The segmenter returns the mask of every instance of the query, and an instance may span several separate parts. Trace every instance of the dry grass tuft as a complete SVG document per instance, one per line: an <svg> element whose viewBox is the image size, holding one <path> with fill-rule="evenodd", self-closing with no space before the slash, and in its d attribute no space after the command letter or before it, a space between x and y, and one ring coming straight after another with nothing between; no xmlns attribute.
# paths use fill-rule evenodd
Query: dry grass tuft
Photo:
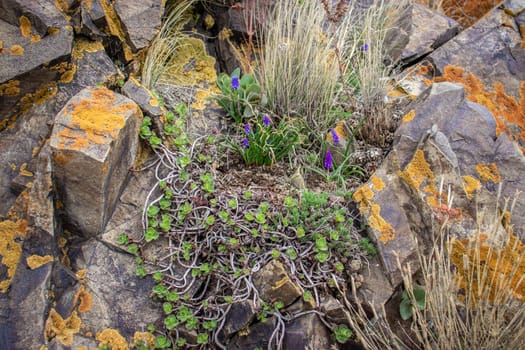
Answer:
<svg viewBox="0 0 525 350"><path fill-rule="evenodd" d="M170 61L180 48L180 44L182 36L181 31L183 25L188 18L188 10L196 0L179 0L171 5L167 10L167 16L164 20L161 28L158 34L152 42L149 49L143 66L142 75L142 84L150 90L154 90L156 84L159 79L166 71L170 69Z"/></svg>

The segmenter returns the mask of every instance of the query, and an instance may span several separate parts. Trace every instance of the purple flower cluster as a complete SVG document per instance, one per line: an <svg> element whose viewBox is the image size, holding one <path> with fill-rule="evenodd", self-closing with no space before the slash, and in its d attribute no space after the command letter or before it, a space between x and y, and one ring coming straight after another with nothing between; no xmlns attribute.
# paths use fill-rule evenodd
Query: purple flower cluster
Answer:
<svg viewBox="0 0 525 350"><path fill-rule="evenodd" d="M271 123L271 120L268 115L264 114L262 118L264 126L268 127Z"/></svg>
<svg viewBox="0 0 525 350"><path fill-rule="evenodd" d="M331 152L328 150L326 153L324 161L324 167L329 170L333 168L333 161Z"/></svg>
<svg viewBox="0 0 525 350"><path fill-rule="evenodd" d="M331 132L333 143L338 144L340 141L339 135L337 133L335 129L331 129Z"/></svg>
<svg viewBox="0 0 525 350"><path fill-rule="evenodd" d="M232 87L232 91L233 89L234 91L239 89L239 77L237 76L233 76L232 79L231 83Z"/></svg>

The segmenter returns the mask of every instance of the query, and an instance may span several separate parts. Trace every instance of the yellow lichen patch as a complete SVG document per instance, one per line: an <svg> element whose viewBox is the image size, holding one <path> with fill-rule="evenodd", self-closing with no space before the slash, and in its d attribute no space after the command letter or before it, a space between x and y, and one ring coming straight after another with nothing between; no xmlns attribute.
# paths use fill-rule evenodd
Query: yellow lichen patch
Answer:
<svg viewBox="0 0 525 350"><path fill-rule="evenodd" d="M406 123L412 121L415 117L415 110L411 110L411 111L407 113L407 114L403 116L402 121L404 123Z"/></svg>
<svg viewBox="0 0 525 350"><path fill-rule="evenodd" d="M206 30L210 30L215 24L215 21L213 17L209 14L207 14L204 19L204 25Z"/></svg>
<svg viewBox="0 0 525 350"><path fill-rule="evenodd" d="M18 45L12 45L10 49L10 54L13 56L18 56L23 55L24 51L24 48L22 46Z"/></svg>
<svg viewBox="0 0 525 350"><path fill-rule="evenodd" d="M90 310L92 306L92 298L91 294L87 291L83 285L81 285L79 289L75 295L74 298L73 304L76 306L78 302L78 306L77 308L78 312L82 313L86 312Z"/></svg>
<svg viewBox="0 0 525 350"><path fill-rule="evenodd" d="M50 27L47 29L47 33L50 35L56 35L60 32L60 28L54 27Z"/></svg>
<svg viewBox="0 0 525 350"><path fill-rule="evenodd" d="M209 103L214 102L210 97L215 94L214 93L213 89L198 89L195 94L195 101L191 106L193 110L204 110Z"/></svg>
<svg viewBox="0 0 525 350"><path fill-rule="evenodd" d="M395 231L393 227L380 215L380 208L379 204L374 203L370 203L369 222L371 227L375 229L380 233L379 240L385 244L395 238Z"/></svg>
<svg viewBox="0 0 525 350"><path fill-rule="evenodd" d="M105 87L91 89L91 98L85 99L74 105L71 110L71 124L59 131L57 135L59 143L59 148L85 149L89 144L107 144L117 137L118 133L125 123L125 113L135 109L135 113L139 114L138 106L134 104L115 104L116 97L114 93Z"/></svg>
<svg viewBox="0 0 525 350"><path fill-rule="evenodd" d="M30 37L31 31L31 23L29 19L25 16L21 15L19 19L21 35L27 38Z"/></svg>
<svg viewBox="0 0 525 350"><path fill-rule="evenodd" d="M71 69L64 71L61 75L59 79L59 82L66 83L70 83L73 79L75 75L77 68L77 66L73 64L71 64Z"/></svg>
<svg viewBox="0 0 525 350"><path fill-rule="evenodd" d="M103 44L101 42L97 41L93 41L82 39L76 39L74 43L73 49L71 54L73 58L77 60L83 58L83 52L87 52L91 53L99 51L104 50Z"/></svg>
<svg viewBox="0 0 525 350"><path fill-rule="evenodd" d="M493 302L504 302L509 295L520 301L525 301L525 281L523 277L525 273L525 246L518 237L510 234L507 242L501 246L497 246L489 242L487 235L481 234L477 238L457 240L452 241L450 252L450 259L457 269L457 280L458 286L471 296L470 301L475 303L481 298L485 298Z"/></svg>
<svg viewBox="0 0 525 350"><path fill-rule="evenodd" d="M15 221L6 220L0 222L0 266L2 265L7 268L7 278L0 281L0 293L6 293L11 283L19 263L22 252L22 247L15 239L18 237L24 237L27 229L27 223L23 220Z"/></svg>
<svg viewBox="0 0 525 350"><path fill-rule="evenodd" d="M66 14L69 8L67 1L63 0L54 0L54 3L55 7L65 14ZM82 1L85 2L86 2L86 0Z"/></svg>
<svg viewBox="0 0 525 350"><path fill-rule="evenodd" d="M48 341L55 338L63 345L68 346L72 345L74 337L80 330L81 325L81 321L77 314L74 310L71 315L67 318L63 319L61 315L53 309L51 309L49 316L45 324L45 336Z"/></svg>
<svg viewBox="0 0 525 350"><path fill-rule="evenodd" d="M380 215L380 205L372 202L372 200L374 193L367 183L356 190L353 195L353 200L359 204L359 209L362 214L367 216L371 227L379 232L379 240L385 244L395 238L395 229ZM371 182L375 189L379 191L384 188L384 184L379 177L376 176Z"/></svg>
<svg viewBox="0 0 525 350"><path fill-rule="evenodd" d="M476 165L476 169L481 180L484 181L491 181L495 183L500 183L501 180L498 168L497 168L496 164L492 163L480 163Z"/></svg>
<svg viewBox="0 0 525 350"><path fill-rule="evenodd" d="M434 174L430 168L430 164L426 161L425 156L423 151L418 149L415 153L414 157L411 161L403 171L399 171L399 177L405 181L409 185L415 189L419 191L422 184L426 181L430 184L434 185Z"/></svg>
<svg viewBox="0 0 525 350"><path fill-rule="evenodd" d="M138 332L138 331L134 333L132 348L133 346L133 348L137 347L137 349L140 345L145 346L149 348L154 348L155 337L152 333L148 332Z"/></svg>
<svg viewBox="0 0 525 350"><path fill-rule="evenodd" d="M32 270L36 269L48 263L53 261L53 257L49 255L44 256L34 255L33 255L26 258L26 262L29 268Z"/></svg>
<svg viewBox="0 0 525 350"><path fill-rule="evenodd" d="M3 84L0 84L0 96L6 95L11 96L15 96L19 94L20 92L20 81L18 80L11 80Z"/></svg>
<svg viewBox="0 0 525 350"><path fill-rule="evenodd" d="M464 183L463 186L465 192L467 196L467 198L471 199L474 193L481 188L481 185L480 181L475 178L471 176L466 175L462 177Z"/></svg>
<svg viewBox="0 0 525 350"><path fill-rule="evenodd" d="M149 102L151 106L156 107L160 106L159 105L159 102L157 98L153 97L154 98L150 99L150 102Z"/></svg>
<svg viewBox="0 0 525 350"><path fill-rule="evenodd" d="M81 280L85 279L85 278L87 275L87 269L80 269L82 270L78 270L76 273L77 278L79 278Z"/></svg>
<svg viewBox="0 0 525 350"><path fill-rule="evenodd" d="M98 345L102 346L107 345L110 349L115 350L129 350L129 347L124 337L120 334L118 330L112 329L106 329L96 334L96 339L101 343Z"/></svg>
<svg viewBox="0 0 525 350"><path fill-rule="evenodd" d="M385 185L382 179L379 177L375 175L373 175L370 179L371 182L373 186L376 191L382 191L385 187Z"/></svg>
<svg viewBox="0 0 525 350"><path fill-rule="evenodd" d="M200 39L187 36L184 36L179 39L180 50L172 57L167 66L170 67L160 78L160 80L166 80L178 85L187 86L193 86L200 83L206 83L210 85L215 85L217 77L215 66L215 59L211 56L207 54L204 42Z"/></svg>
<svg viewBox="0 0 525 350"><path fill-rule="evenodd" d="M120 21L116 12L114 8L114 4L108 0L100 0L99 2L102 8L105 15L106 22L108 25L109 30L111 34L119 38L120 42L121 41L125 59L129 62L133 59L132 51L126 40L126 33L123 29Z"/></svg>

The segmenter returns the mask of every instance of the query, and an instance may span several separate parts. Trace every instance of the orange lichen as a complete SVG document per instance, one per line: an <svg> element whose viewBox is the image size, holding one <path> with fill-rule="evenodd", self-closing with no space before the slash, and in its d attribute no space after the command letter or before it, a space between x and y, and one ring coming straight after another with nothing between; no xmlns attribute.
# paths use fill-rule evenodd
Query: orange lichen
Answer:
<svg viewBox="0 0 525 350"><path fill-rule="evenodd" d="M152 333L148 332L138 332L138 331L134 333L132 348L133 347L134 348L139 346L140 345L145 346L149 348L154 348L155 337Z"/></svg>
<svg viewBox="0 0 525 350"><path fill-rule="evenodd" d="M18 80L11 80L3 84L0 84L0 96L5 95L11 96L15 96L19 94L20 92L20 81Z"/></svg>
<svg viewBox="0 0 525 350"><path fill-rule="evenodd" d="M510 233L508 241L500 247L489 242L486 234L479 234L476 238L457 240L452 241L450 252L450 259L457 269L457 280L458 286L471 296L471 302L478 302L482 297L494 302L504 302L509 295L520 301L525 301L525 281L522 277L525 273L525 246L518 237Z"/></svg>
<svg viewBox="0 0 525 350"><path fill-rule="evenodd" d="M22 46L18 45L12 45L10 49L10 54L13 56L18 56L23 55L24 51L24 48Z"/></svg>
<svg viewBox="0 0 525 350"><path fill-rule="evenodd" d="M402 121L404 123L406 123L413 120L415 117L415 110L412 110L407 113L407 114L403 116Z"/></svg>
<svg viewBox="0 0 525 350"><path fill-rule="evenodd" d="M333 129L339 138L344 139L348 138L347 137L345 130L346 126L345 125L345 120L339 120L336 125ZM329 131L326 136L326 140L329 142L333 142L333 136L331 131Z"/></svg>
<svg viewBox="0 0 525 350"><path fill-rule="evenodd" d="M47 33L50 35L56 35L60 32L60 28L54 27L50 27L47 29Z"/></svg>
<svg viewBox="0 0 525 350"><path fill-rule="evenodd" d="M19 174L26 177L30 177L34 176L34 174L26 169L27 167L27 163L23 163L20 167L19 170Z"/></svg>
<svg viewBox="0 0 525 350"><path fill-rule="evenodd" d="M353 195L353 200L359 204L359 209L362 214L368 217L368 219L370 226L379 232L379 240L385 244L395 238L395 229L380 215L380 205L371 201L375 194L367 183L356 190ZM371 181L372 186L379 191L384 188L384 184L379 177L375 176Z"/></svg>
<svg viewBox="0 0 525 350"><path fill-rule="evenodd" d="M478 78L470 72L466 74L463 68L455 66L445 66L443 76L434 78L436 82L448 81L462 84L466 92L466 96L470 101L481 104L489 110L494 116L496 123L496 135L498 136L502 133L508 134L510 138L515 140L519 138L525 140L525 134L522 133L525 129L525 81L521 81L519 93L521 98L518 102L515 97L507 95L503 85L499 82L494 82L492 90L486 88L479 78ZM509 124L513 124L519 127L520 131L518 133L514 132L509 128Z"/></svg>
<svg viewBox="0 0 525 350"><path fill-rule="evenodd" d="M69 346L73 344L74 335L80 331L81 321L77 314L74 310L71 315L67 318L63 319L61 315L53 309L51 309L49 316L45 324L45 338L49 341L55 337L62 345Z"/></svg>
<svg viewBox="0 0 525 350"><path fill-rule="evenodd" d="M71 64L71 66L69 70L65 70L61 75L59 79L59 82L66 83L70 83L73 79L75 75L77 70L77 66L73 64Z"/></svg>
<svg viewBox="0 0 525 350"><path fill-rule="evenodd" d="M80 269L82 270L78 270L76 273L77 278L79 278L81 280L85 279L87 275L87 269Z"/></svg>
<svg viewBox="0 0 525 350"><path fill-rule="evenodd" d="M112 329L106 329L96 334L96 339L100 342L99 346L107 345L110 349L115 350L129 350L129 347L124 337L120 334L118 330Z"/></svg>
<svg viewBox="0 0 525 350"><path fill-rule="evenodd" d="M426 161L425 156L423 151L418 149L415 153L413 158L411 161L403 171L399 170L399 177L405 181L409 185L415 189L419 191L422 184L426 181L430 184L434 184L434 174L430 168L430 164Z"/></svg>
<svg viewBox="0 0 525 350"><path fill-rule="evenodd" d="M30 36L31 32L31 23L29 19L25 16L21 15L19 19L21 35L27 38Z"/></svg>
<svg viewBox="0 0 525 350"><path fill-rule="evenodd" d="M32 270L36 269L54 260L52 256L48 255L45 256L33 255L26 258L26 262L29 268Z"/></svg>
<svg viewBox="0 0 525 350"><path fill-rule="evenodd" d="M497 168L496 164L492 163L480 163L476 165L476 169L481 180L484 181L491 181L495 183L500 183L501 179L498 168Z"/></svg>
<svg viewBox="0 0 525 350"><path fill-rule="evenodd" d="M77 305L78 302L78 306L77 308L78 312L82 313L86 312L90 310L92 306L92 297L90 293L85 289L83 285L81 285L79 289L75 295L74 298L73 305Z"/></svg>
<svg viewBox="0 0 525 350"><path fill-rule="evenodd" d="M385 187L385 185L382 179L379 177L375 175L373 175L370 179L371 182L373 186L376 191L382 191Z"/></svg>
<svg viewBox="0 0 525 350"><path fill-rule="evenodd" d="M23 220L15 221L6 220L0 222L0 264L7 268L7 278L0 281L0 293L6 293L13 279L21 257L22 251L22 247L16 240L17 238L25 236L27 229L27 222Z"/></svg>
<svg viewBox="0 0 525 350"><path fill-rule="evenodd" d="M471 176L465 175L466 176L462 176L463 182L464 180L463 188L467 196L467 198L471 199L474 193L481 188L481 185L480 181L475 178Z"/></svg>
<svg viewBox="0 0 525 350"><path fill-rule="evenodd" d="M69 9L69 5L68 5L67 1L63 0L54 0L54 3L55 7L65 14L66 14ZM86 2L85 0L82 2Z"/></svg>
<svg viewBox="0 0 525 350"><path fill-rule="evenodd" d="M63 166L67 164L70 160L65 154L59 153L57 154L53 154L54 163L60 166ZM59 207L57 202L57 208Z"/></svg>
<svg viewBox="0 0 525 350"><path fill-rule="evenodd" d="M64 149L69 148L78 150L86 148L91 144L109 144L112 140L116 139L120 130L125 125L125 114L130 111L134 111L135 114L140 114L137 104L129 103L116 104L116 95L110 90L103 87L91 89L91 98L87 98L72 106L70 111L71 117L71 123L58 132L59 148Z"/></svg>
<svg viewBox="0 0 525 350"><path fill-rule="evenodd" d="M494 8L501 0L444 0L441 4L444 14L459 22L465 28L470 26L473 24L484 15ZM426 2L430 0L422 0Z"/></svg>

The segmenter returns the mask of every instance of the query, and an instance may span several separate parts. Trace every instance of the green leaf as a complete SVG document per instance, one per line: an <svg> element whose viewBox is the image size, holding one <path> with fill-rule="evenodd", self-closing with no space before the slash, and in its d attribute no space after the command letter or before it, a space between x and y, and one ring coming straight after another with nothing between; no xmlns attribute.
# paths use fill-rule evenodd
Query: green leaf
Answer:
<svg viewBox="0 0 525 350"><path fill-rule="evenodd" d="M171 314L173 310L173 307L171 303L167 302L166 301L163 305L163 310L165 314Z"/></svg>
<svg viewBox="0 0 525 350"><path fill-rule="evenodd" d="M346 343L349 340L353 333L352 332L348 327L346 324L342 324L336 327L334 334L335 333L336 341L342 344Z"/></svg>
<svg viewBox="0 0 525 350"><path fill-rule="evenodd" d="M171 345L171 343L169 339L164 336L156 336L154 344L155 348L164 349L169 348Z"/></svg>
<svg viewBox="0 0 525 350"><path fill-rule="evenodd" d="M159 238L159 234L155 229L150 227L150 228L147 229L145 233L145 237L146 242L150 242L155 240Z"/></svg>
<svg viewBox="0 0 525 350"><path fill-rule="evenodd" d="M208 334L206 333L199 333L197 337L197 343L200 344L207 344L208 342Z"/></svg>
<svg viewBox="0 0 525 350"><path fill-rule="evenodd" d="M178 326L179 322L179 321L175 315L170 315L165 318L164 323L167 329L170 330L171 330Z"/></svg>
<svg viewBox="0 0 525 350"><path fill-rule="evenodd" d="M159 213L160 209L155 205L150 205L148 208L147 213L149 217L153 217L157 215Z"/></svg>
<svg viewBox="0 0 525 350"><path fill-rule="evenodd" d="M125 245L129 243L129 239L127 235L125 233L121 233L118 238L117 241L117 243L121 245Z"/></svg>
<svg viewBox="0 0 525 350"><path fill-rule="evenodd" d="M412 306L412 304L409 299L403 299L400 304L399 309L400 315L403 320L407 320L411 318L413 313Z"/></svg>

